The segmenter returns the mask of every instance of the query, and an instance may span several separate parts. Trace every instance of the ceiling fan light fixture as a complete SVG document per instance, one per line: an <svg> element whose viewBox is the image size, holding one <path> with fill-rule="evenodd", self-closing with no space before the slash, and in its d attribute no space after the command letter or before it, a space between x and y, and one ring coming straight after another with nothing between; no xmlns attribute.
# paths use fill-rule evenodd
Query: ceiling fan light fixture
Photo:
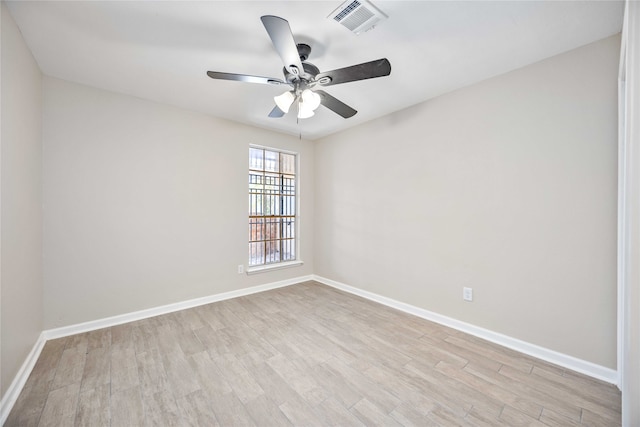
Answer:
<svg viewBox="0 0 640 427"><path fill-rule="evenodd" d="M287 91L280 95L274 97L274 100L279 109L285 113L288 112L290 107L293 103L295 99L295 94L291 91Z"/></svg>
<svg viewBox="0 0 640 427"><path fill-rule="evenodd" d="M304 102L299 102L298 116L297 114L298 119L305 119L314 116L314 110L305 105Z"/></svg>
<svg viewBox="0 0 640 427"><path fill-rule="evenodd" d="M298 119L305 119L314 116L314 110L318 108L321 102L321 99L319 95L309 89L305 89L301 94L299 99L298 108Z"/></svg>
<svg viewBox="0 0 640 427"><path fill-rule="evenodd" d="M301 96L304 107L309 109L313 111L318 108L321 102L320 96L316 93L308 89L306 89L302 92Z"/></svg>

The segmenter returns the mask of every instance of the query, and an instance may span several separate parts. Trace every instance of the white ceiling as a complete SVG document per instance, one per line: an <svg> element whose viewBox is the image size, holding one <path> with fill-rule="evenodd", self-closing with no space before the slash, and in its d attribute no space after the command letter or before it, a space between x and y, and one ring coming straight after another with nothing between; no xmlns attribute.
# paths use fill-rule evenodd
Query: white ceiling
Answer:
<svg viewBox="0 0 640 427"><path fill-rule="evenodd" d="M373 0L374 4L390 17L370 31L357 36L327 17L342 1L25 1L7 2L8 7L44 74L62 79L135 96L310 139L315 139L404 108L456 89L618 33L622 27L623 3L618 1L388 1ZM296 122L295 113L276 120L266 117L273 107L273 97L283 92L286 87L209 79L205 74L208 70L282 78L282 65L260 20L260 15L278 15L288 20L297 42L305 42L313 48L308 61L325 71L386 57L392 64L391 76L327 87L326 91L357 110L356 116L346 120L321 106L312 118Z"/></svg>

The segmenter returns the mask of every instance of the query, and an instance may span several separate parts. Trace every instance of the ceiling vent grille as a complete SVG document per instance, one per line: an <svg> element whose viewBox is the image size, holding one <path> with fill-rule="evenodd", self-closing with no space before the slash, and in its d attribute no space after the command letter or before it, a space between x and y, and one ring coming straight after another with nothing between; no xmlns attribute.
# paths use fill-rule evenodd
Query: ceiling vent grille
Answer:
<svg viewBox="0 0 640 427"><path fill-rule="evenodd" d="M387 18L385 14L366 0L348 0L331 13L328 18L336 21L344 26L354 33L357 34L370 30L379 22Z"/></svg>

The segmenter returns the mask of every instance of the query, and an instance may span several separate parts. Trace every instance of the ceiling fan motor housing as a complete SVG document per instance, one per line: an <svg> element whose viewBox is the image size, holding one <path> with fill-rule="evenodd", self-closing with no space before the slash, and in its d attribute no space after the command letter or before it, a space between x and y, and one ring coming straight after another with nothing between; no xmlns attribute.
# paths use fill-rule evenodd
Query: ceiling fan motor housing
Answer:
<svg viewBox="0 0 640 427"><path fill-rule="evenodd" d="M298 70L295 67L294 71L298 71L298 74L290 72L288 68L284 66L283 73L287 82L288 83L294 85L297 83L306 86L309 82L313 81L316 75L319 74L319 70L314 64L303 62L308 59L312 48L307 44L303 43L298 43L296 46L299 57L303 67L303 70Z"/></svg>
<svg viewBox="0 0 640 427"><path fill-rule="evenodd" d="M318 68L314 65L307 62L303 62L303 72L297 75L289 72L286 67L283 68L283 72L287 83L291 84L295 84L299 80L308 83L314 79L316 75L320 72Z"/></svg>
<svg viewBox="0 0 640 427"><path fill-rule="evenodd" d="M297 46L298 53L301 61L303 62L307 60L309 56L311 51L311 47L307 44L303 43L299 43L295 46Z"/></svg>

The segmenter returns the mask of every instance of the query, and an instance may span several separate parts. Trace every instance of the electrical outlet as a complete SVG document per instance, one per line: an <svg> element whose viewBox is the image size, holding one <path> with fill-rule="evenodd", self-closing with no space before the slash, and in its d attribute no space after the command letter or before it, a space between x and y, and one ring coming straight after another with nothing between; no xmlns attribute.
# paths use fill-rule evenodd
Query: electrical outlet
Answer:
<svg viewBox="0 0 640 427"><path fill-rule="evenodd" d="M473 292L472 288L464 287L463 288L463 300L468 301L473 301Z"/></svg>
<svg viewBox="0 0 640 427"><path fill-rule="evenodd" d="M239 274L243 274L244 272L244 264L243 266L242 264L237 266L237 273Z"/></svg>

